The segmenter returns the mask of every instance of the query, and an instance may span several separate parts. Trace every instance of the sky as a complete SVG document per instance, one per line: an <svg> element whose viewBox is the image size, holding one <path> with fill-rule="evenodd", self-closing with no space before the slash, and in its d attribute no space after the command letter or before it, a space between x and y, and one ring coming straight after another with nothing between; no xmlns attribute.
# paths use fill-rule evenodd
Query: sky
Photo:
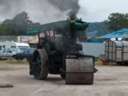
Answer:
<svg viewBox="0 0 128 96"><path fill-rule="evenodd" d="M83 18L85 20L91 22L98 22L103 21L107 19L109 15L110 14L114 12L114 13L117 12L124 13L128 13L128 0L80 0L79 3L81 7L80 11L79 12L79 16Z"/></svg>
<svg viewBox="0 0 128 96"><path fill-rule="evenodd" d="M30 17L30 19L36 22L46 23L48 22L46 21L51 22L55 20L60 20L64 18L67 18L66 13L70 10L60 10L54 5L48 2L49 0L0 0L0 21L2 21L8 18L9 19L13 18L15 15L23 11L27 11ZM80 17L84 20L88 22L100 22L106 20L110 13L117 12L123 13L127 13L128 11L128 0L79 0L79 3L80 9L78 13L78 17ZM68 5L67 1L70 1L68 0L64 0ZM75 2L78 0L69 0ZM56 2L57 0L52 0ZM58 1L62 1L63 0L58 0Z"/></svg>
<svg viewBox="0 0 128 96"><path fill-rule="evenodd" d="M15 16L17 16L15 15L24 11L27 12L31 20L35 22L46 23L47 23L47 21L51 22L55 20L53 19L57 19L60 20L65 17L63 13L55 7L48 2L48 0L0 0L0 21L2 21L6 19L11 19Z"/></svg>

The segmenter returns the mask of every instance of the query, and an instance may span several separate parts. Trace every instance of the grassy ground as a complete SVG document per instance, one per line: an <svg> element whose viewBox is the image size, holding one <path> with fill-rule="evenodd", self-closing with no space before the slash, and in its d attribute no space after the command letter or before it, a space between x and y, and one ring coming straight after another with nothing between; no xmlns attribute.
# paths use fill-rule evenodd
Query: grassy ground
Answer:
<svg viewBox="0 0 128 96"><path fill-rule="evenodd" d="M11 58L7 60L0 60L0 64L29 64L27 60L26 59L22 60L17 60L15 59ZM103 64L103 63L100 59L96 59L95 64L96 65L100 66L101 64L101 66L104 65L111 65L109 64Z"/></svg>
<svg viewBox="0 0 128 96"><path fill-rule="evenodd" d="M28 64L27 60L26 59L22 60L17 60L10 58L12 59L4 60L0 60L0 64Z"/></svg>

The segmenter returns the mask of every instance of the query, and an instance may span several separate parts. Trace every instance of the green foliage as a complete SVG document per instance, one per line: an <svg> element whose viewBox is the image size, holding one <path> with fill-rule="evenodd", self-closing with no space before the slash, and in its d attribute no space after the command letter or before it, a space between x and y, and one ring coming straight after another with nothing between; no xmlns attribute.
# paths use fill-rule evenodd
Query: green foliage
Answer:
<svg viewBox="0 0 128 96"><path fill-rule="evenodd" d="M0 35L6 35L11 32L9 32L9 27L6 26L2 24L0 26Z"/></svg>
<svg viewBox="0 0 128 96"><path fill-rule="evenodd" d="M0 35L33 35L37 34L40 30L45 30L49 28L51 29L49 30L54 29L64 29L64 23L59 23L61 24L55 23L50 23L52 24L52 28L51 26L49 27L47 27L51 24L41 25L44 27L41 27L40 23L33 23L33 22L29 20L28 15L26 12L22 12L22 13L16 15L13 19L9 20L5 20L0 26ZM82 31L87 30L85 29L89 26L88 25L85 21L84 23L81 19L78 19L70 21L72 31L73 30L78 31Z"/></svg>
<svg viewBox="0 0 128 96"><path fill-rule="evenodd" d="M124 28L128 28L128 14L114 13L110 14L110 16L108 18L107 24L108 24L110 30L114 31Z"/></svg>
<svg viewBox="0 0 128 96"><path fill-rule="evenodd" d="M0 26L0 35L20 35L24 34L27 30L27 28L29 25L30 24L33 22L29 21L28 17L26 12L23 12L17 15L11 20L5 20Z"/></svg>

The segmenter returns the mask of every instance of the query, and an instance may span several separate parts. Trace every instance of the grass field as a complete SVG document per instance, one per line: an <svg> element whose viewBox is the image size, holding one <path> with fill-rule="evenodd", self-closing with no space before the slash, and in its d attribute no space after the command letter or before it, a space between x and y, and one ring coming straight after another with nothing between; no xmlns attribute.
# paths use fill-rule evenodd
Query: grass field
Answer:
<svg viewBox="0 0 128 96"><path fill-rule="evenodd" d="M7 60L0 60L0 64L28 64L28 63L26 59L22 60L9 59Z"/></svg>

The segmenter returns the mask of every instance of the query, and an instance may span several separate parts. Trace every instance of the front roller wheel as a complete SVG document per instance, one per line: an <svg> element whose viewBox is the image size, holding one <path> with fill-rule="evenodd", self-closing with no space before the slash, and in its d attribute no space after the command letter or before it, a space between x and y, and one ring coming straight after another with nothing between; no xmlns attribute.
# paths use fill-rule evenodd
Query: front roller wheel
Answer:
<svg viewBox="0 0 128 96"><path fill-rule="evenodd" d="M47 79L48 73L48 56L45 49L40 49L36 51L35 52L33 56L33 59L32 63L34 63L34 74L33 74L35 78L39 80L43 80Z"/></svg>

